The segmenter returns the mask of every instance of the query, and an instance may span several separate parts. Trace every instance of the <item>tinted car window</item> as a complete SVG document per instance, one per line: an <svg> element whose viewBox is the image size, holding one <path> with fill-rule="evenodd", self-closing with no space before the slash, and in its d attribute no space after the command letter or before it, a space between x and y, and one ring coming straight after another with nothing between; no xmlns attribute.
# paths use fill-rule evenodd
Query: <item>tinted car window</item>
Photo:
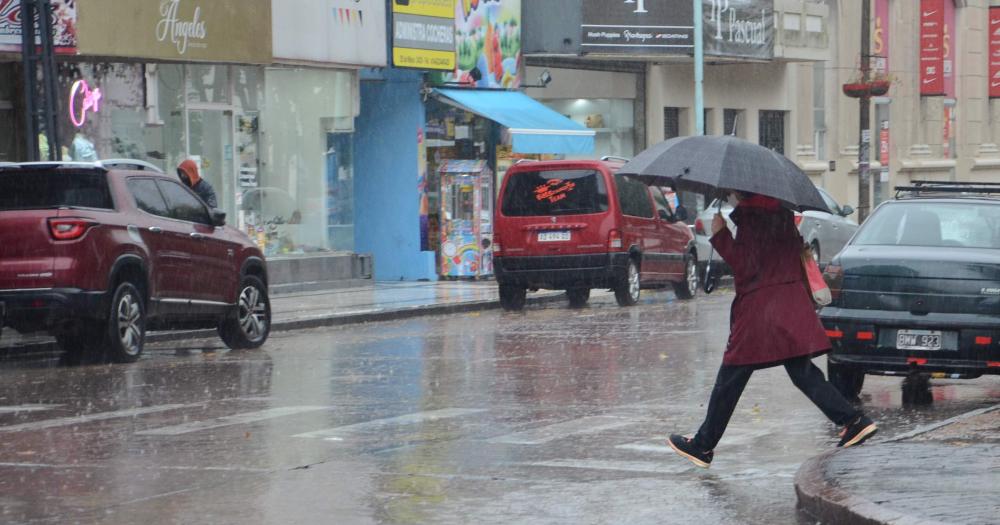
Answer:
<svg viewBox="0 0 1000 525"><path fill-rule="evenodd" d="M837 202L829 195L824 191L820 190L819 192L825 203L832 213L839 214L841 210Z"/></svg>
<svg viewBox="0 0 1000 525"><path fill-rule="evenodd" d="M644 183L632 177L624 175L615 175L619 204L623 214L638 217L649 218L653 217L653 207L648 188Z"/></svg>
<svg viewBox="0 0 1000 525"><path fill-rule="evenodd" d="M64 171L52 172L29 170L0 172L0 210L37 209L64 207L81 207L105 209L114 209L106 174L102 172L68 172Z"/></svg>
<svg viewBox="0 0 1000 525"><path fill-rule="evenodd" d="M854 244L865 245L882 245L985 248L1000 249L1000 206L973 202L957 204L926 202L902 202L885 205L863 225Z"/></svg>
<svg viewBox="0 0 1000 525"><path fill-rule="evenodd" d="M127 183L128 187L136 202L138 208L150 214L166 217L170 216L168 207L154 180L150 179L129 179Z"/></svg>
<svg viewBox="0 0 1000 525"><path fill-rule="evenodd" d="M164 180L157 180L156 182L166 200L169 207L169 216L176 219L180 220L205 224L211 224L210 218L204 204L196 197L178 183Z"/></svg>
<svg viewBox="0 0 1000 525"><path fill-rule="evenodd" d="M502 213L507 216L529 216L589 214L608 210L608 200L606 187L602 175L595 170L549 170L551 171L517 172L508 180L502 198Z"/></svg>

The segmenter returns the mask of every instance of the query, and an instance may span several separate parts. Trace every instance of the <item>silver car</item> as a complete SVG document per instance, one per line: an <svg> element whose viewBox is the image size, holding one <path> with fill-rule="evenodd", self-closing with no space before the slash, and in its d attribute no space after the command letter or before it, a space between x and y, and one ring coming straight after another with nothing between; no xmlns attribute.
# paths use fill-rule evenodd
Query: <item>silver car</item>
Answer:
<svg viewBox="0 0 1000 525"><path fill-rule="evenodd" d="M833 213L810 211L795 214L798 228L804 240L811 244L819 265L823 267L842 249L858 228L856 221L848 217L856 211L849 205L840 206L824 189L818 188L820 194ZM695 222L694 230L701 270L703 270L709 253L711 250L713 265L723 262L720 255L711 248L709 241L713 214L717 212L719 201L715 200L699 214ZM733 209L727 202L723 201L721 210L730 230L735 232L736 228L729 216Z"/></svg>

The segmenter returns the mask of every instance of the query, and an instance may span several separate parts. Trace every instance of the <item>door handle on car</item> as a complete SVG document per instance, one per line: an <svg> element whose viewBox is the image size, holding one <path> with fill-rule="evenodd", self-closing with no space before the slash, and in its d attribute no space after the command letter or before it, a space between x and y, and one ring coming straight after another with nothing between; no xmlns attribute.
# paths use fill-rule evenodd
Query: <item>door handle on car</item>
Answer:
<svg viewBox="0 0 1000 525"><path fill-rule="evenodd" d="M206 237L202 234L197 232L192 232L191 234L190 232L190 237L194 239L203 239Z"/></svg>
<svg viewBox="0 0 1000 525"><path fill-rule="evenodd" d="M162 229L160 227L152 226L153 227L149 227L148 230L149 231L153 233L162 233Z"/></svg>

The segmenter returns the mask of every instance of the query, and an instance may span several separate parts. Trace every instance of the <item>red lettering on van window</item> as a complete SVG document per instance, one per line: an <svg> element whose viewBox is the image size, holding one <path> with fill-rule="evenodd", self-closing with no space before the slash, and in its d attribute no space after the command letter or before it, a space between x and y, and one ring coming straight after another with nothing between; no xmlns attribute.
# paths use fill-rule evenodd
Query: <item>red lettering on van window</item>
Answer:
<svg viewBox="0 0 1000 525"><path fill-rule="evenodd" d="M538 201L548 200L549 203L554 203L566 198L568 194L576 187L576 183L569 181L565 181L561 179L552 179L543 184L537 186L534 191L535 196Z"/></svg>

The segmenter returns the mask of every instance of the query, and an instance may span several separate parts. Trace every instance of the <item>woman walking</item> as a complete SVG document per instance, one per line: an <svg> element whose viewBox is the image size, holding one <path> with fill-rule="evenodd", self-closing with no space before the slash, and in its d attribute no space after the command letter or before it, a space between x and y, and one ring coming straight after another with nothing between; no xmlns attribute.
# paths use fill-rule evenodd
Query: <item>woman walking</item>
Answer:
<svg viewBox="0 0 1000 525"><path fill-rule="evenodd" d="M696 465L707 469L713 458L713 450L721 438L740 397L754 370L780 365L784 366L793 383L834 423L844 427L838 446L848 447L860 444L878 431L876 425L859 410L851 405L828 381L810 359L829 350L830 345L803 282L801 262L802 240L795 226L792 212L782 207L776 199L759 195L734 193L738 204L730 216L739 229L734 240L722 216L717 214L713 219L711 243L733 270L736 293L731 309L731 333L710 399L705 420L693 439L671 434L669 444L673 450Z"/></svg>

